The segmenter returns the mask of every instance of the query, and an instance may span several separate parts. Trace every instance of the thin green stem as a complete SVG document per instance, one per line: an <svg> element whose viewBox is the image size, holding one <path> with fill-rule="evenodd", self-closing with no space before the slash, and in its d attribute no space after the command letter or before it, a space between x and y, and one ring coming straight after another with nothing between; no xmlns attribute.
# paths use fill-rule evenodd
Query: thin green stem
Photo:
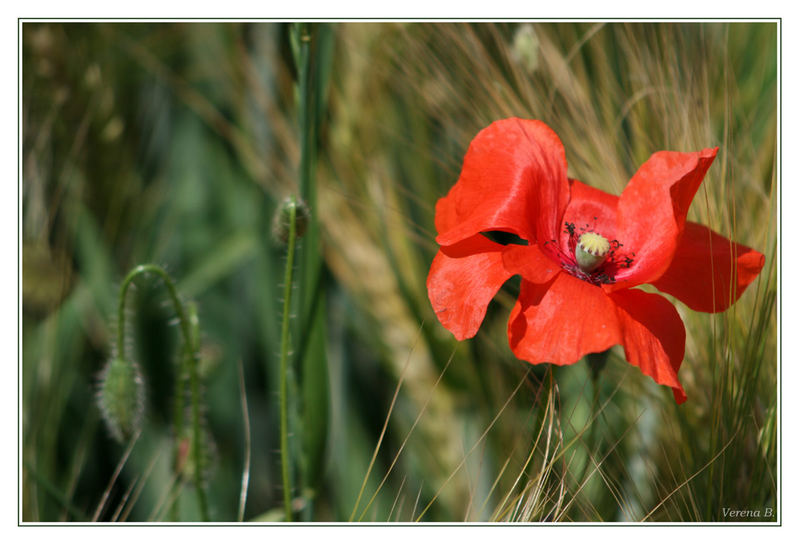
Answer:
<svg viewBox="0 0 800 545"><path fill-rule="evenodd" d="M289 461L288 436L288 381L289 331L291 307L291 299L294 261L296 232L296 202L294 198L290 198L288 209L289 219L288 251L284 279L284 300L281 333L280 368L280 442L282 473L284 505L286 522L291 522L292 518L291 499L291 487Z"/></svg>
<svg viewBox="0 0 800 545"><path fill-rule="evenodd" d="M191 325L172 279L162 267L154 264L137 265L131 270L122 282L118 304L117 356L124 359L125 304L128 289L137 276L149 273L157 275L163 280L178 318L182 336L184 341L184 354L179 360L176 381L176 391L174 417L175 432L179 439L183 424L183 391L185 367L184 361L189 363L192 415L192 440L195 484L198 501L203 521L209 521L208 505L202 475L203 469L201 444L202 436L202 427L200 421L200 392L196 340L192 333ZM176 472L179 459L179 449L176 444L174 459Z"/></svg>
<svg viewBox="0 0 800 545"><path fill-rule="evenodd" d="M191 362L190 371L191 404L192 416L193 450L194 459L195 479L195 485L197 492L197 496L203 521L209 521L209 516L208 507L202 473L204 465L202 459L201 441L202 439L202 429L200 417L200 383L198 369L198 359L196 355L196 351L192 350L189 360Z"/></svg>
<svg viewBox="0 0 800 545"><path fill-rule="evenodd" d="M120 292L118 311L118 323L117 350L120 357L124 356L124 342L125 300L129 286L138 275L149 273L156 274L163 280L166 286L171 300L178 316L182 334L185 342L188 346L192 346L192 340L190 324L178 295L175 285L171 278L162 267L154 264L139 265L130 271L123 281Z"/></svg>
<svg viewBox="0 0 800 545"><path fill-rule="evenodd" d="M175 472L178 473L181 463L181 452L180 445L183 426L184 406L185 378L188 356L188 350L184 349L184 352L178 360L178 369L175 377L174 394L173 423L174 432L176 436L176 442L173 454L173 467ZM178 502L176 501L170 505L170 515L172 520L177 520L178 516Z"/></svg>
<svg viewBox="0 0 800 545"><path fill-rule="evenodd" d="M593 460L596 443L596 430L598 426L595 424L590 426L589 435L590 433L588 445L584 445L587 453L587 457L582 469L580 476L576 482L582 487L589 467L593 464ZM592 400L589 415L589 419L595 419L598 406L599 394L598 373L592 372Z"/></svg>
<svg viewBox="0 0 800 545"><path fill-rule="evenodd" d="M606 365L610 354L610 349L599 353L594 353L587 355L587 363L590 369L592 389L592 400L589 415L589 419L593 422L599 415L598 407L599 403L600 387L599 378L603 370ZM594 464L593 459L597 444L597 436L596 436L598 425L590 425L588 445L584 444L586 448L587 456L585 463L583 465L580 476L576 481L582 488L584 485L584 479L590 466Z"/></svg>

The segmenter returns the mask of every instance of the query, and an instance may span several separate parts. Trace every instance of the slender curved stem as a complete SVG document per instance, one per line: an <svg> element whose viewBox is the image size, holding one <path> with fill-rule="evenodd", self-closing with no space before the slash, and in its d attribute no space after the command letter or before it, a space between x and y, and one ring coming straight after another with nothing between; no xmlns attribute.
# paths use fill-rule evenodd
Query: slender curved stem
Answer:
<svg viewBox="0 0 800 545"><path fill-rule="evenodd" d="M145 264L136 266L128 274L123 281L120 292L118 312L118 321L119 325L117 341L117 349L120 356L124 355L124 326L125 316L124 311L126 294L129 287L136 276L143 274L150 273L158 275L164 282L167 288L170 297L179 319L182 334L184 341L188 346L192 346L192 340L190 324L178 295L175 285L171 278L162 267L154 264Z"/></svg>
<svg viewBox="0 0 800 545"><path fill-rule="evenodd" d="M198 501L203 521L209 520L207 499L202 477L203 468L201 447L202 431L200 420L200 392L196 340L192 334L191 325L172 279L162 267L154 264L143 264L135 267L128 273L121 285L118 306L118 329L116 350L118 357L124 358L125 304L128 289L137 276L149 273L157 275L163 280L178 318L184 343L184 354L179 360L176 381L176 393L174 417L175 433L179 435L183 425L183 408L184 360L189 363L192 416L192 446L194 461L194 475ZM179 454L176 446L175 458L176 470Z"/></svg>
<svg viewBox="0 0 800 545"><path fill-rule="evenodd" d="M288 444L288 374L289 336L289 327L291 308L291 301L296 233L296 202L292 196L289 202L288 208L289 216L289 226L288 249L284 279L284 298L281 334L280 367L280 441L284 506L286 522L290 522L292 518L291 499L291 489Z"/></svg>

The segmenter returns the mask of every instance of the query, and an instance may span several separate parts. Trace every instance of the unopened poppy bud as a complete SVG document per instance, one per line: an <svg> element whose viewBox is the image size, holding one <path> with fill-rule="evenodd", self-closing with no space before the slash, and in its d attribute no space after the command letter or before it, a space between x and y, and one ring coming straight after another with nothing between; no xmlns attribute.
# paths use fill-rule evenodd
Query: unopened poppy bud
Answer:
<svg viewBox="0 0 800 545"><path fill-rule="evenodd" d="M587 273L592 271L602 264L605 260L610 247L610 243L605 237L593 232L586 232L581 235L575 248L575 257L580 269Z"/></svg>
<svg viewBox="0 0 800 545"><path fill-rule="evenodd" d="M117 440L122 441L130 438L140 425L144 407L144 386L143 379L137 365L122 358L113 358L106 365L101 374L98 395L98 403L109 430Z"/></svg>
<svg viewBox="0 0 800 545"><path fill-rule="evenodd" d="M294 209L295 234L297 238L301 238L306 231L309 222L310 214L308 206L302 201L289 197L284 200L279 206L277 210L273 221L272 230L274 241L284 244L288 242L290 230L292 213L292 209Z"/></svg>

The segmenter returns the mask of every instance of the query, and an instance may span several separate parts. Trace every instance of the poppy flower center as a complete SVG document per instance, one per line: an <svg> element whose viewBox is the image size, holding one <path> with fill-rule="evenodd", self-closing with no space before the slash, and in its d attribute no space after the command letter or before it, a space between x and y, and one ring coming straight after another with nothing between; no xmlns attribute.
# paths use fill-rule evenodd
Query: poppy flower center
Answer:
<svg viewBox="0 0 800 545"><path fill-rule="evenodd" d="M610 244L608 240L600 234L593 232L585 232L579 238L575 248L575 258L580 269L586 273L590 273L602 264L605 260L610 248Z"/></svg>
<svg viewBox="0 0 800 545"><path fill-rule="evenodd" d="M635 252L623 253L622 249L623 244L615 239L609 239L597 232L587 222L580 227L571 222L564 222L564 233L568 235L565 246L561 247L555 240L545 241L543 246L550 255L560 263L563 269L578 278L599 286L605 284L613 284L619 272L632 266L636 256Z"/></svg>

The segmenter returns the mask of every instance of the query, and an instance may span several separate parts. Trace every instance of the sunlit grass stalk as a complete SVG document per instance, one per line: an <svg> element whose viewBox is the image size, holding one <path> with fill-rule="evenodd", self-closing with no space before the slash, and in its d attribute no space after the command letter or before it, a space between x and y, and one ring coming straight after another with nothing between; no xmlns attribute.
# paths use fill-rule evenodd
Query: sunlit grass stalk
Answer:
<svg viewBox="0 0 800 545"><path fill-rule="evenodd" d="M192 422L192 450L194 466L194 477L198 503L203 521L210 520L202 472L204 467L202 456L202 429L200 419L200 391L196 340L192 333L191 324L172 279L164 269L154 264L144 264L136 267L130 271L123 281L120 290L118 305L117 355L121 357L124 353L125 321L125 303L128 290L134 279L140 275L150 273L159 276L164 283L177 316L183 339L183 352L179 360L176 381L176 393L174 414L173 414L176 439L175 451L173 456L174 470L179 472L180 456L180 437L183 426L183 397L184 377L187 364L188 368L190 387Z"/></svg>
<svg viewBox="0 0 800 545"><path fill-rule="evenodd" d="M241 397L242 420L243 420L245 443L245 452L241 483L239 506L237 513L237 522L242 522L244 518L250 475L251 443L251 438L250 423L245 385L243 365L240 360L238 368Z"/></svg>

